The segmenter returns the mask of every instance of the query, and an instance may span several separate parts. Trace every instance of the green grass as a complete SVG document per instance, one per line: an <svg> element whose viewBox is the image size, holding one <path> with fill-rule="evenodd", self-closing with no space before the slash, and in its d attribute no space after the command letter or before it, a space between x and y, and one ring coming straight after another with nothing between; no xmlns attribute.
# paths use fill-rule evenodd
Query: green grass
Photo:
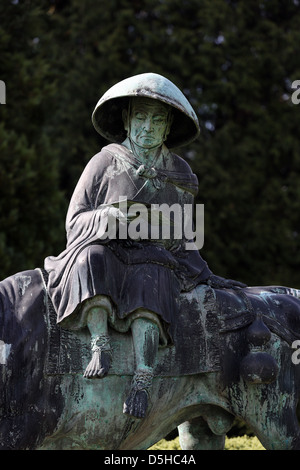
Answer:
<svg viewBox="0 0 300 470"><path fill-rule="evenodd" d="M264 448L256 437L250 437L246 435L242 436L229 438L226 437L225 444L225 450L265 450ZM178 437L171 441L163 439L148 449L151 450L181 450L179 443L179 439Z"/></svg>

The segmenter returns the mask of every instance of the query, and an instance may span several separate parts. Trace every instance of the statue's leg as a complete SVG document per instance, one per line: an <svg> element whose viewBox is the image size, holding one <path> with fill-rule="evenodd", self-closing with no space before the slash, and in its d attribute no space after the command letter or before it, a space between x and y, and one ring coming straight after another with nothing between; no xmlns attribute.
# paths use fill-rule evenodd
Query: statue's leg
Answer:
<svg viewBox="0 0 300 470"><path fill-rule="evenodd" d="M111 362L111 351L110 340L108 334L108 316L111 305L109 299L101 295L98 300L97 305L92 304L87 314L87 325L91 335L91 342L92 358L85 371L84 377L89 378L102 378L106 376L109 370Z"/></svg>
<svg viewBox="0 0 300 470"><path fill-rule="evenodd" d="M144 418L147 410L149 393L152 384L153 372L157 355L159 340L159 328L152 322L144 318L138 318L133 321L131 326L134 348L136 368L132 383L130 392L128 397L124 404L123 412L136 418Z"/></svg>
<svg viewBox="0 0 300 470"><path fill-rule="evenodd" d="M225 435L217 435L213 433L207 423L202 417L199 417L185 422L178 426L179 438L179 442L182 450L223 450L225 442Z"/></svg>

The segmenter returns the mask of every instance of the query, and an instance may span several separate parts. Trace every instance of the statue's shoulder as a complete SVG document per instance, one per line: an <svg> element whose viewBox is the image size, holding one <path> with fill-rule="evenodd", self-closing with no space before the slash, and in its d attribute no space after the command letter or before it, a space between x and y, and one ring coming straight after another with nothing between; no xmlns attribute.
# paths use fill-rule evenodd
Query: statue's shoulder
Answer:
<svg viewBox="0 0 300 470"><path fill-rule="evenodd" d="M116 158L119 153L123 151L122 146L118 144L109 144L105 146L92 158L95 160L101 160L110 161Z"/></svg>
<svg viewBox="0 0 300 470"><path fill-rule="evenodd" d="M173 171L179 172L188 176L192 176L193 172L188 162L178 155L170 151L169 156L170 160Z"/></svg>
<svg viewBox="0 0 300 470"><path fill-rule="evenodd" d="M111 143L103 147L100 153L109 154L113 156L116 154L124 152L126 149L123 145L115 143Z"/></svg>
<svg viewBox="0 0 300 470"><path fill-rule="evenodd" d="M97 153L90 159L87 165L87 169L91 168L89 169L99 170L102 168L104 169L112 163L113 163L113 161L117 159L120 152L122 152L122 146L117 144L107 144L109 145L105 146Z"/></svg>

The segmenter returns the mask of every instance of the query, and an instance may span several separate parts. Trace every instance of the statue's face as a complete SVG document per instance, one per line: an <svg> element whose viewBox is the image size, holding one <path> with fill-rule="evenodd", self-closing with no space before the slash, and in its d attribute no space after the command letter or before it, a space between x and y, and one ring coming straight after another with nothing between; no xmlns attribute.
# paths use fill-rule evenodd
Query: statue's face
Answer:
<svg viewBox="0 0 300 470"><path fill-rule="evenodd" d="M169 131L169 106L153 99L143 98L137 98L131 100L131 113L129 118L130 122L129 129L130 127L129 135L132 141L137 145L143 148L149 149L161 146Z"/></svg>

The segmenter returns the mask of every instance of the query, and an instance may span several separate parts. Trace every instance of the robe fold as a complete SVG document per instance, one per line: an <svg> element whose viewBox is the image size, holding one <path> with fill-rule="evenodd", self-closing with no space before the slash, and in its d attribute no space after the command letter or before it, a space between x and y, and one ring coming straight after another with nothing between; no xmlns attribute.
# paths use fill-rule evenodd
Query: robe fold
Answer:
<svg viewBox="0 0 300 470"><path fill-rule="evenodd" d="M85 301L99 295L109 296L113 306L116 323L128 320L136 310L141 308L150 312L157 316L168 331L171 339L171 325L175 323L181 292L191 290L198 284L206 281L211 272L197 250L185 250L185 240L163 239L127 240L105 237L110 221L110 207L119 207L120 198L127 198L128 204L141 203L148 207L154 204L179 204L183 208L184 204L193 204L194 197L198 190L198 179L192 172L187 162L163 146L162 152L155 168L146 168L125 146L118 144L109 144L91 159L82 174L74 191L69 207L66 220L66 229L67 241L66 248L59 256L46 258L44 266L49 275L48 291L57 314L57 321L63 326L76 329L81 322L80 312Z"/></svg>

